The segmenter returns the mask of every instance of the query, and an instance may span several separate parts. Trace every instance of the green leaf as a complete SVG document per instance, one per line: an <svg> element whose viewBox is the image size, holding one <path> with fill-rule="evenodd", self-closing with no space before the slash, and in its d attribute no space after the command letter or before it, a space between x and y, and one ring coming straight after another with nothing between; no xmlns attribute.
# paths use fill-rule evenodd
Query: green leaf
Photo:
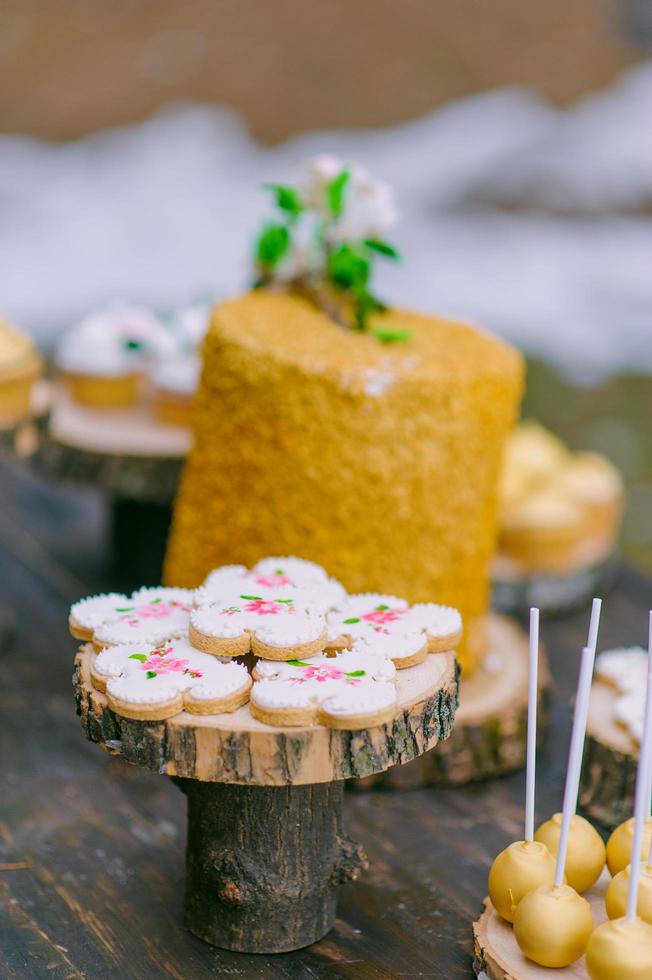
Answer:
<svg viewBox="0 0 652 980"><path fill-rule="evenodd" d="M262 601L262 597L250 595L240 595L240 598L249 601Z"/></svg>
<svg viewBox="0 0 652 980"><path fill-rule="evenodd" d="M148 658L145 654L136 653L129 656L129 659L133 659L138 661L142 663L146 662Z"/></svg>
<svg viewBox="0 0 652 980"><path fill-rule="evenodd" d="M288 664L295 667L300 666L311 666L309 663L295 659L287 661Z"/></svg>
<svg viewBox="0 0 652 980"><path fill-rule="evenodd" d="M346 676L349 677L359 677L367 675L365 670L358 669L360 670L350 671L352 672L346 672Z"/></svg>
<svg viewBox="0 0 652 980"><path fill-rule="evenodd" d="M156 677L157 675L156 671L148 670L146 674L147 679L152 679Z"/></svg>
<svg viewBox="0 0 652 980"><path fill-rule="evenodd" d="M290 246L290 232L284 224L270 222L266 224L256 244L256 258L260 265L269 269L273 269L287 253Z"/></svg>
<svg viewBox="0 0 652 980"><path fill-rule="evenodd" d="M326 185L326 199L328 207L333 217L338 218L342 213L344 206L344 193L351 176L349 169L344 169Z"/></svg>
<svg viewBox="0 0 652 980"><path fill-rule="evenodd" d="M393 260L398 261L400 258L400 254L396 248L384 241L376 239L365 239L364 244L367 248Z"/></svg>
<svg viewBox="0 0 652 980"><path fill-rule="evenodd" d="M159 604L163 601L162 600L161 598L158 598L151 601L151 603L152 605Z"/></svg>
<svg viewBox="0 0 652 980"><path fill-rule="evenodd" d="M272 191L275 195L276 204L282 210L295 217L302 213L304 208L300 193L296 188L286 185L267 183L262 186L268 190Z"/></svg>
<svg viewBox="0 0 652 980"><path fill-rule="evenodd" d="M360 618L356 617L355 617L344 620L343 623L344 625L352 624L360 622Z"/></svg>
<svg viewBox="0 0 652 980"><path fill-rule="evenodd" d="M277 603L292 605L294 603L294 599L275 599L274 601Z"/></svg>
<svg viewBox="0 0 652 980"><path fill-rule="evenodd" d="M403 329L395 329L387 327L375 327L372 331L373 335L382 343L404 343L410 340L412 335L411 331Z"/></svg>
<svg viewBox="0 0 652 980"><path fill-rule="evenodd" d="M343 243L334 249L328 257L328 276L333 285L343 290L363 291L369 279L371 271L371 263L361 250L347 243Z"/></svg>
<svg viewBox="0 0 652 980"><path fill-rule="evenodd" d="M126 339L123 341L123 345L126 350L131 350L135 351L143 349L143 342L133 339Z"/></svg>
<svg viewBox="0 0 652 980"><path fill-rule="evenodd" d="M385 611L389 609L389 606L385 604L381 604L375 607L376 612L377 611Z"/></svg>

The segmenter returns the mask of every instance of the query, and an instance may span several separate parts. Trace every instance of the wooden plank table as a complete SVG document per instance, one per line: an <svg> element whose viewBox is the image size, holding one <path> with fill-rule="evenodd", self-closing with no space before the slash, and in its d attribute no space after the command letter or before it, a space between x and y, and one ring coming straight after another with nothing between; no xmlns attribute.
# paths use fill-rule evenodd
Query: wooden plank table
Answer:
<svg viewBox="0 0 652 980"><path fill-rule="evenodd" d="M224 952L193 938L182 926L185 800L168 779L136 769L105 754L83 738L72 700L71 675L75 646L66 629L67 606L78 596L122 583L106 580L103 549L104 506L96 493L49 486L11 463L0 467L0 602L14 611L15 635L0 656L0 977L12 978L175 978L183 980L223 977L347 980L413 977L450 979L471 977L472 923L482 909L488 868L497 851L521 833L523 775L462 789L346 794L345 829L365 845L371 869L342 890L335 929L317 945L291 954L256 956ZM556 685L550 730L540 759L538 814L545 819L560 803L569 726L568 697L575 681L577 655L586 635L587 610L541 625ZM652 583L626 569L604 605L601 646L644 641Z"/></svg>

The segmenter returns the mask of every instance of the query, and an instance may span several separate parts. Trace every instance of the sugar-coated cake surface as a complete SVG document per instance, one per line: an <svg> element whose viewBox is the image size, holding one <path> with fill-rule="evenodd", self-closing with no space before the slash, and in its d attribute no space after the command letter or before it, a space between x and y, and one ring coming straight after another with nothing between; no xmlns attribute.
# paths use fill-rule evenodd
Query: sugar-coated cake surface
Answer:
<svg viewBox="0 0 652 980"><path fill-rule="evenodd" d="M311 559L326 567L350 591L394 592L413 602L437 599L460 610L466 627L459 656L467 670L483 652L482 618L488 602L488 568L496 538L496 490L503 442L514 421L523 384L523 361L516 351L482 331L453 322L396 310L382 317L387 324L411 331L408 343L381 344L374 336L342 328L303 299L261 291L227 302L215 310L204 348L204 366L195 419L195 447L187 463L178 496L166 565L166 581L196 588L212 568L232 561L252 565L270 550Z"/></svg>

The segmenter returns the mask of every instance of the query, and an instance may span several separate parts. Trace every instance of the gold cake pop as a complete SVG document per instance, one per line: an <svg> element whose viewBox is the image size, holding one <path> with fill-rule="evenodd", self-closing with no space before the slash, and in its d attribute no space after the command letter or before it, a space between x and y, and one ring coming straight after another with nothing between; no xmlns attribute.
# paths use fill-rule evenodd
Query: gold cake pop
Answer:
<svg viewBox="0 0 652 980"><path fill-rule="evenodd" d="M555 861L546 846L533 840L534 826L536 744L536 721L538 690L538 664L539 610L533 607L530 611L529 675L528 682L528 714L526 770L525 839L512 843L497 856L491 867L488 883L489 897L498 914L507 921L512 922L516 907L524 896L540 885L552 885L555 874Z"/></svg>
<svg viewBox="0 0 652 980"><path fill-rule="evenodd" d="M594 922L589 903L570 886L553 884L538 887L523 898L516 909L514 917L514 937L525 956L542 966L558 968L570 965L582 956L594 928Z"/></svg>
<svg viewBox="0 0 652 980"><path fill-rule="evenodd" d="M606 857L606 849L601 837L592 825L581 816L574 814L571 819L568 849L565 870L567 883L579 893L586 891L598 880L604 868ZM545 844L552 854L556 856L560 834L562 818L562 813L556 813L538 828L535 834L535 840Z"/></svg>
<svg viewBox="0 0 652 980"><path fill-rule="evenodd" d="M591 980L650 980L652 976L652 926L638 918L629 919L620 918L602 923L590 937L586 952L586 967Z"/></svg>
<svg viewBox="0 0 652 980"><path fill-rule="evenodd" d="M622 823L613 831L608 840L606 848L606 860L610 872L613 877L628 866L630 862L634 825L634 818L632 817ZM643 830L643 842L640 856L640 860L646 860L652 843L652 818L648 818L645 822Z"/></svg>
<svg viewBox="0 0 652 980"><path fill-rule="evenodd" d="M514 937L525 956L542 966L557 968L568 966L583 955L594 926L590 905L570 884L564 884L564 870L567 865L572 820L576 805L594 659L600 603L595 599L588 645L582 652L564 793L563 812L560 820L553 819L543 825L544 833L551 837L556 851L555 877L553 885L540 886L524 897L517 907L514 916Z"/></svg>
<svg viewBox="0 0 652 980"><path fill-rule="evenodd" d="M542 885L553 885L555 871L555 860L544 844L534 841L523 840L512 843L499 854L494 861L490 870L488 886L489 896L494 907L501 917L510 922L514 922L514 913L520 901L532 890Z"/></svg>
<svg viewBox="0 0 652 980"><path fill-rule="evenodd" d="M630 879L630 865L617 873L609 884L605 898L606 911L609 918L613 920L625 916ZM645 922L652 925L652 866L646 861L642 861L640 865L638 890L637 911L638 916Z"/></svg>

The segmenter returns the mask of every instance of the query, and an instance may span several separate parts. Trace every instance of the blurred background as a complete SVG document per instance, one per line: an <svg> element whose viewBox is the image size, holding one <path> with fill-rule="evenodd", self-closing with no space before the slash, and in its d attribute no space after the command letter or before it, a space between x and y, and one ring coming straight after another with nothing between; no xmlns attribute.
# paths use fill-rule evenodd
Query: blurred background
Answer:
<svg viewBox="0 0 652 980"><path fill-rule="evenodd" d="M529 355L529 378L524 414L537 416L575 447L603 451L620 467L628 483L629 503L623 534L625 556L652 571L652 60L652 5L646 0L494 0L489 5L470 0L330 0L329 4L291 0L183 0L0 0L0 306L7 317L32 332L47 351L63 328L92 308L119 297L163 307L232 294L248 285L250 243L268 205L258 185L264 180L296 180L303 160L319 151L361 162L394 185L403 218L395 236L405 258L400 268L383 270L378 288L397 303L474 320L509 338Z"/></svg>

